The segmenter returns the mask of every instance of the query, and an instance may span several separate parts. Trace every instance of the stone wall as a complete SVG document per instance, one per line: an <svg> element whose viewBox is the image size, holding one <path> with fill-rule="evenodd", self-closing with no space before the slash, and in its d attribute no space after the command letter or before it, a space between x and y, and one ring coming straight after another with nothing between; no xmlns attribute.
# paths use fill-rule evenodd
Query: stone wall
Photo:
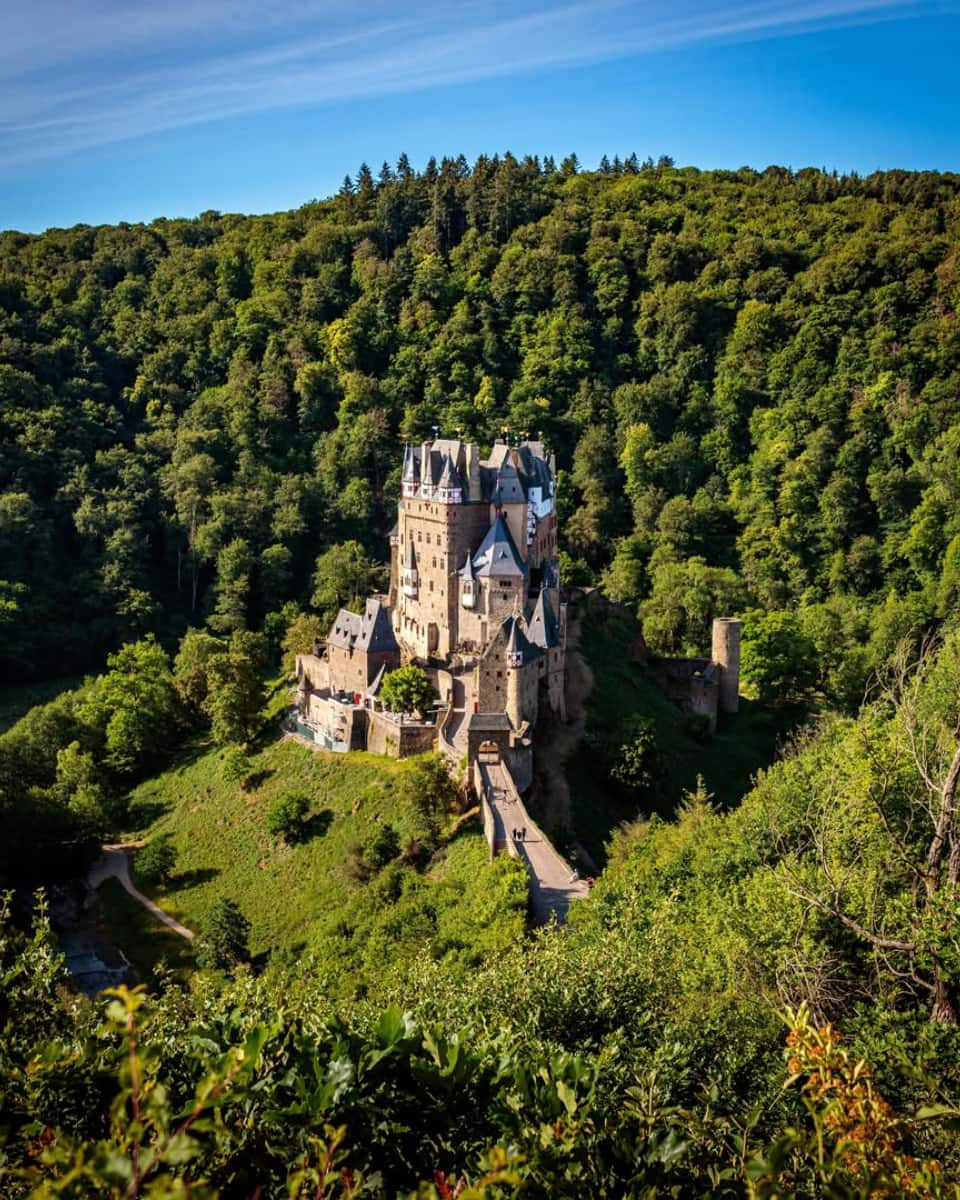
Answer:
<svg viewBox="0 0 960 1200"><path fill-rule="evenodd" d="M429 751L434 748L437 736L436 725L413 722L399 722L390 715L366 709L367 717L367 734L366 747L369 752L395 758L404 758Z"/></svg>
<svg viewBox="0 0 960 1200"><path fill-rule="evenodd" d="M487 529L489 506L483 503L448 504L429 499L408 498L401 500L398 511L397 561L401 570L407 545L412 542L418 571L418 587L416 597L404 596L402 587L396 588L397 599L394 624L396 635L411 656L424 659L433 653L447 658L458 645L460 605L459 572L468 551L476 548Z"/></svg>
<svg viewBox="0 0 960 1200"><path fill-rule="evenodd" d="M330 687L332 691L343 691L353 694L365 692L368 682L366 655L363 651L356 653L328 642L327 651L330 679Z"/></svg>
<svg viewBox="0 0 960 1200"><path fill-rule="evenodd" d="M329 688L329 667L326 660L314 654L303 654L296 657L296 673L298 680L307 682L313 691L321 691Z"/></svg>

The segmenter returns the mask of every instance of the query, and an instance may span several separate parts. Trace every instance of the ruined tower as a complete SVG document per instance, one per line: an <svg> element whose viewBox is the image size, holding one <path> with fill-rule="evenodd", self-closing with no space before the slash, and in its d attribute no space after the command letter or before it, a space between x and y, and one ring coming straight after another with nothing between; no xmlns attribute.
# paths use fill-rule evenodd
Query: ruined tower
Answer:
<svg viewBox="0 0 960 1200"><path fill-rule="evenodd" d="M739 684L740 646L742 623L738 618L718 618L713 621L712 632L712 661L720 665L722 669L719 690L718 707L720 712L734 714L738 712L739 702Z"/></svg>

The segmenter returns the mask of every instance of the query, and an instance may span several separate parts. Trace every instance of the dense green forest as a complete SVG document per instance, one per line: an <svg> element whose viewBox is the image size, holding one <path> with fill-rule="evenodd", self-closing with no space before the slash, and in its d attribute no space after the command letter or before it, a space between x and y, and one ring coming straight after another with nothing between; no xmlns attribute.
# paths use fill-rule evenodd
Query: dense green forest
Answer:
<svg viewBox="0 0 960 1200"><path fill-rule="evenodd" d="M462 158L358 173L335 198L265 218L205 213L198 219L0 236L0 587L0 668L11 681L100 667L107 652L152 630L171 647L188 626L282 629L286 613L311 601L317 555L354 539L382 561L395 498L402 440L456 429L487 444L505 428L542 434L558 452L567 581L603 580L612 595L642 609L648 642L663 650L699 647L712 609L794 610L819 663L816 683L842 702L860 698L866 673L904 629L950 611L960 587L957 232L960 178L893 171L862 178L780 169L705 172L619 159L595 172L507 154L468 165ZM339 595L328 587L318 597L321 610Z"/></svg>
<svg viewBox="0 0 960 1200"><path fill-rule="evenodd" d="M0 735L0 883L18 888L0 907L0 1195L41 1197L470 1196L955 1196L960 1186L960 630L960 176L898 172L846 178L813 170L711 171L615 159L597 169L510 156L358 170L336 197L287 213L0 235L0 666L13 726ZM400 770L358 759L345 768L275 741L286 669L337 608L381 579L403 444L437 428L480 440L540 433L558 455L563 577L621 602L590 606L580 646L597 679L580 752L566 764L574 823L607 866L566 927L523 932L522 877L506 859L487 866L463 799L427 758ZM90 1001L72 989L35 887L77 874L106 836L148 833L134 866L141 885L202 926L201 963L143 964L149 990ZM634 614L653 653L704 652L715 614L742 614L748 714L708 743L664 701L635 657Z"/></svg>

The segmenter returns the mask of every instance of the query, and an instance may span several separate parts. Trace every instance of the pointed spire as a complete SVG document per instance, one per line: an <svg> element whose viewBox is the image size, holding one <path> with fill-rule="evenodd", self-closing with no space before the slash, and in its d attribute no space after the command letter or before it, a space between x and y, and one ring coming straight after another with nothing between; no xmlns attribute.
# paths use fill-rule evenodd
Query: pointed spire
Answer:
<svg viewBox="0 0 960 1200"><path fill-rule="evenodd" d="M559 627L552 608L547 587L543 586L540 591L528 629L528 634L530 641L544 649L549 649L559 645Z"/></svg>

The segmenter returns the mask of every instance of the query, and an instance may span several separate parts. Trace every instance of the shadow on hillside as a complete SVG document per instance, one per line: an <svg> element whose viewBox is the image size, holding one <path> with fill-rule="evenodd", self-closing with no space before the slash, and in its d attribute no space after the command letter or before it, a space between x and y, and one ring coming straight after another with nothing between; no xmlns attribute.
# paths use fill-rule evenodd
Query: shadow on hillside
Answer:
<svg viewBox="0 0 960 1200"><path fill-rule="evenodd" d="M156 799L142 799L129 807L126 824L130 830L146 830L162 817L172 810L173 804L168 801Z"/></svg>
<svg viewBox="0 0 960 1200"><path fill-rule="evenodd" d="M212 880L222 874L218 868L197 868L178 873L171 878L171 888L176 891L199 886Z"/></svg>
<svg viewBox="0 0 960 1200"><path fill-rule="evenodd" d="M304 822L299 840L303 842L323 836L327 833L334 819L334 812L330 809L323 809Z"/></svg>
<svg viewBox="0 0 960 1200"><path fill-rule="evenodd" d="M182 749L175 757L169 770L176 774L181 774L189 768L212 749L212 743L206 740L192 742Z"/></svg>
<svg viewBox="0 0 960 1200"><path fill-rule="evenodd" d="M266 768L257 771L245 777L243 781L243 790L249 793L258 789L277 772L271 768Z"/></svg>
<svg viewBox="0 0 960 1200"><path fill-rule="evenodd" d="M566 835L582 844L599 867L605 861L607 844L613 830L622 823L655 814L671 821L685 794L694 791L700 776L719 809L734 809L750 789L757 774L777 759L785 742L806 717L802 706L769 708L742 698L738 715L720 716L715 734L704 737L677 704L672 701L645 668L633 649L640 640L640 627L633 615L611 601L585 607L582 613L580 647L595 681L586 703L586 726L583 739L564 759L564 771L571 798L572 829ZM621 785L611 775L611 768L637 717L650 722L655 735L658 779L653 787L638 791Z"/></svg>

